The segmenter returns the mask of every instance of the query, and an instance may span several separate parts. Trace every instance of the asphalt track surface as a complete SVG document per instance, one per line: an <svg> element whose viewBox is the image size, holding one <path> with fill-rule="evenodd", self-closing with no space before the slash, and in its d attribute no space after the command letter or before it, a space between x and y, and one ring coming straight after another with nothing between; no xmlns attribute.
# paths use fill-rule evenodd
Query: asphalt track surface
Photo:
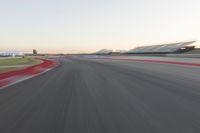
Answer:
<svg viewBox="0 0 200 133"><path fill-rule="evenodd" d="M43 74L0 90L0 133L200 133L200 67L193 67L177 65L173 65L154 63L148 63L98 59L67 59L62 58L60 66Z"/></svg>

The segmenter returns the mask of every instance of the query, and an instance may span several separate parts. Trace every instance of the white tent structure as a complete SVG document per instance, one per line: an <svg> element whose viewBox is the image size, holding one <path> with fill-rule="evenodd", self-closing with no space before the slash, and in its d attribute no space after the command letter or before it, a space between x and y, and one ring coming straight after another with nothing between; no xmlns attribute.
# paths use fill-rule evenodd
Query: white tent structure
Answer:
<svg viewBox="0 0 200 133"><path fill-rule="evenodd" d="M25 55L21 52L11 51L1 51L0 54L1 57L14 57L19 56L23 56Z"/></svg>

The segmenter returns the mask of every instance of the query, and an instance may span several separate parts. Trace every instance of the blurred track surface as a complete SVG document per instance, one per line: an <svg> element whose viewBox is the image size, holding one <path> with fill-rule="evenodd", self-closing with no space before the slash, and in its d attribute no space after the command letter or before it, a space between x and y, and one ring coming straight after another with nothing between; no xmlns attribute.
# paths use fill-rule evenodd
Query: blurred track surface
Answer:
<svg viewBox="0 0 200 133"><path fill-rule="evenodd" d="M41 75L0 90L0 132L3 133L135 133L200 133L200 67L194 67L154 63L121 61L101 59L62 58L60 66Z"/></svg>

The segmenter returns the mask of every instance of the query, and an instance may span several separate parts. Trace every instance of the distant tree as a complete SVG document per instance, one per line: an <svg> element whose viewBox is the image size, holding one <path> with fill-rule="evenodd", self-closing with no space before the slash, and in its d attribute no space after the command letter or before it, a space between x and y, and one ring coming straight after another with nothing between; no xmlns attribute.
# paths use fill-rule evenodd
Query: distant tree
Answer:
<svg viewBox="0 0 200 133"><path fill-rule="evenodd" d="M33 49L33 54L36 55L37 54L37 50L35 49Z"/></svg>

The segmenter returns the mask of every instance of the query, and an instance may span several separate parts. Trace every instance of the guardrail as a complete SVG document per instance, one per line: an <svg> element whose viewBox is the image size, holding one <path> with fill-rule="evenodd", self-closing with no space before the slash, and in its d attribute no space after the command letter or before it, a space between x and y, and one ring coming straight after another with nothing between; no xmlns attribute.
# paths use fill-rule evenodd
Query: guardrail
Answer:
<svg viewBox="0 0 200 133"><path fill-rule="evenodd" d="M200 58L200 54L167 54L164 56L171 57L177 57L190 58Z"/></svg>

